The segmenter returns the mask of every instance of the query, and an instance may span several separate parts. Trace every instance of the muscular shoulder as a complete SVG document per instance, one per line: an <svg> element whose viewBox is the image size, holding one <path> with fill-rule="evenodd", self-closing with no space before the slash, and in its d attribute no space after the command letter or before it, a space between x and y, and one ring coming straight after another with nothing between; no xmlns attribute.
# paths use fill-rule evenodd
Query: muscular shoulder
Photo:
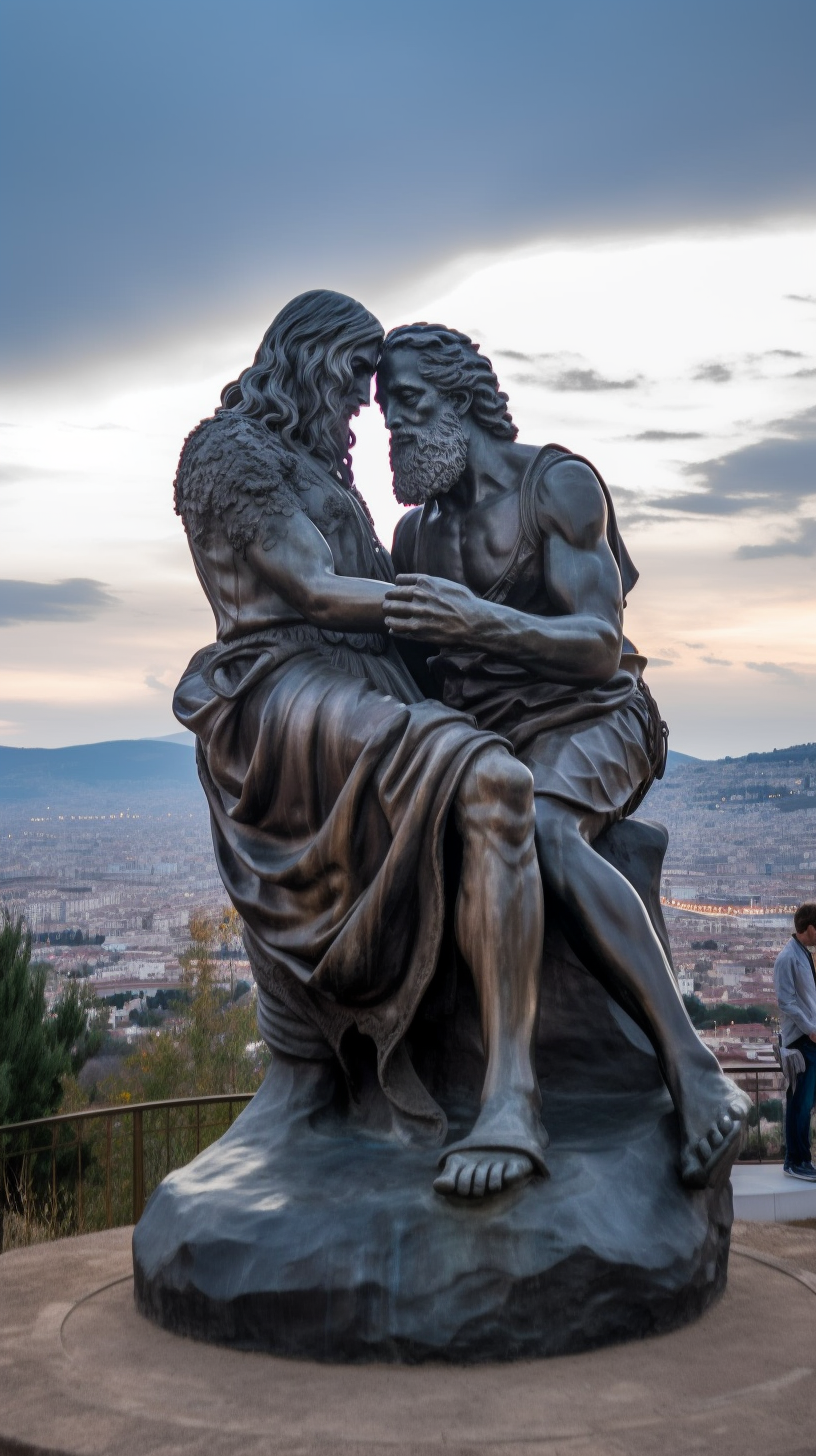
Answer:
<svg viewBox="0 0 816 1456"><path fill-rule="evenodd" d="M394 569L397 574L413 571L414 554L417 534L423 507L418 506L406 511L398 521L394 533L392 548L392 557Z"/></svg>
<svg viewBox="0 0 816 1456"><path fill-rule="evenodd" d="M175 480L175 507L189 535L196 541L205 541L214 529L222 530L234 548L242 550L256 537L261 520L271 513L290 515L298 508L297 493L301 485L297 457L285 448L281 440L261 423L230 411L222 411L202 421L184 441Z"/></svg>
<svg viewBox="0 0 816 1456"><path fill-rule="evenodd" d="M605 538L607 515L606 501L598 479L591 467L585 462L569 456L562 456L548 462L544 461L535 483L535 508L540 527L547 534L556 533L578 549L591 550Z"/></svg>

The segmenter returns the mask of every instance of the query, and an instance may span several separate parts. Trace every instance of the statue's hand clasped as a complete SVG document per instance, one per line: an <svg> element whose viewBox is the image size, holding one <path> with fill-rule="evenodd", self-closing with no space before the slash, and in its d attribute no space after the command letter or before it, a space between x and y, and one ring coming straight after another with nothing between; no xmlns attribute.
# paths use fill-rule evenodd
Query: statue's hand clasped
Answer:
<svg viewBox="0 0 816 1456"><path fill-rule="evenodd" d="M395 585L389 588L384 597L385 624L394 634L415 637L442 645L465 645L472 641L489 610L487 604L471 592L465 585L425 574L402 574L397 576Z"/></svg>

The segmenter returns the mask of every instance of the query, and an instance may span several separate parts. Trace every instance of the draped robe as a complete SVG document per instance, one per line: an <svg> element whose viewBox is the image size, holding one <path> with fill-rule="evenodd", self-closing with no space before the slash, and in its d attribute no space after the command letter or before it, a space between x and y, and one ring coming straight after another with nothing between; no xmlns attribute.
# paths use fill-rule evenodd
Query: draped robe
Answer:
<svg viewBox="0 0 816 1456"><path fill-rule="evenodd" d="M197 766L210 809L215 854L225 887L244 921L246 945L259 991L259 1022L271 1047L304 1057L344 1056L344 1037L353 1028L374 1041L380 1083L398 1119L437 1142L445 1135L445 1116L417 1078L404 1039L437 965L446 911L442 845L447 818L465 768L486 745L500 741L448 706L422 697L387 634L327 631L309 624L247 569L246 549L255 540L286 546L286 519L302 510L329 542L337 574L393 581L393 567L356 492L304 451L287 449L278 435L259 422L224 409L198 426L185 442L176 479L176 508L183 518L195 567L216 618L217 640L194 656L175 691L174 713L197 737Z"/></svg>

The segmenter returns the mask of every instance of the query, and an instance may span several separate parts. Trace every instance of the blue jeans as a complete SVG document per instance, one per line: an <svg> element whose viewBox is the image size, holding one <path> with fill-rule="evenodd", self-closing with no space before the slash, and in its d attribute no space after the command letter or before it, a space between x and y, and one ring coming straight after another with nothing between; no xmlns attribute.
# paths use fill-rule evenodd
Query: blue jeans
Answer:
<svg viewBox="0 0 816 1456"><path fill-rule="evenodd" d="M786 1102L785 1132L786 1152L785 1163L787 1167L811 1163L811 1136L810 1132L811 1114L816 1098L816 1044L804 1035L791 1044L802 1053L806 1064L805 1071L797 1077L795 1093L788 1092Z"/></svg>

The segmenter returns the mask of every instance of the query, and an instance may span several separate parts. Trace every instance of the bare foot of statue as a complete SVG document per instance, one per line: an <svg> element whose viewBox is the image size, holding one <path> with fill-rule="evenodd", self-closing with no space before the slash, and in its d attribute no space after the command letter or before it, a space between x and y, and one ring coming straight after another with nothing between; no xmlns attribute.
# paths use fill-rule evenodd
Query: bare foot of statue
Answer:
<svg viewBox="0 0 816 1456"><path fill-rule="evenodd" d="M681 1179L689 1187L702 1188L713 1182L722 1166L731 1162L738 1148L751 1104L749 1097L718 1069L711 1067L693 1077L684 1089L679 1110L681 1133Z"/></svg>
<svg viewBox="0 0 816 1456"><path fill-rule="evenodd" d="M443 1194L469 1198L479 1198L518 1186L535 1173L546 1174L543 1152L550 1141L533 1100L527 1094L492 1097L484 1106L469 1136L445 1150L440 1161L444 1163L443 1170L434 1182L435 1190Z"/></svg>
<svg viewBox="0 0 816 1456"><path fill-rule="evenodd" d="M519 1185L533 1174L533 1164L527 1156L495 1151L482 1152L475 1151L450 1155L446 1159L444 1169L434 1182L436 1192L463 1197L478 1198Z"/></svg>

